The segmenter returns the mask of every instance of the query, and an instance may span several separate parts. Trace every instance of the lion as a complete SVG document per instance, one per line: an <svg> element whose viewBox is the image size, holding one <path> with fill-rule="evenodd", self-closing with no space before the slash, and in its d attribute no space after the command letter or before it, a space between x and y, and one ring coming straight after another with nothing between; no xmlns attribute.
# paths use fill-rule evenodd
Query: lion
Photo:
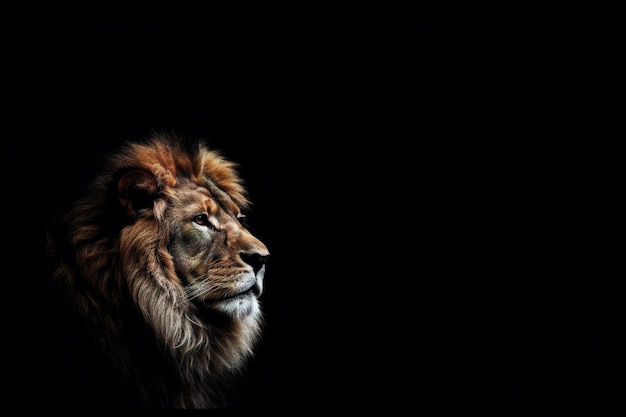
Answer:
<svg viewBox="0 0 626 417"><path fill-rule="evenodd" d="M260 302L269 250L246 226L245 215L251 206L246 188L237 171L239 165L208 146L202 138L187 143L174 133L154 133L142 141L127 141L120 150L107 156L101 172L94 177L82 198L50 228L47 248L51 271L50 289L51 313L63 323L60 327L65 329L62 346L74 349L70 356L75 369L64 369L69 374L84 372L89 391L79 382L77 388L86 397L75 399L78 403L137 408L216 408L230 406L230 389L242 376L261 337L264 320Z"/></svg>

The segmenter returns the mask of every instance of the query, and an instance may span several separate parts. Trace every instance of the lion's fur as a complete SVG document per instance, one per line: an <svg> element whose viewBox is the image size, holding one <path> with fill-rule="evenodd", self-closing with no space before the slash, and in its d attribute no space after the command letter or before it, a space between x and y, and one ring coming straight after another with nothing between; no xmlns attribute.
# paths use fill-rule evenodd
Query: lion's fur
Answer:
<svg viewBox="0 0 626 417"><path fill-rule="evenodd" d="M121 151L108 157L105 169L96 177L83 197L58 223L50 234L49 253L52 260L52 287L61 297L60 304L67 304L71 320L78 324L71 332L86 331L86 345L79 348L112 376L112 380L95 385L108 385L106 395L96 393L84 402L100 402L133 407L208 408L228 405L225 390L232 379L238 376L245 367L259 338L262 321L261 314L230 321L209 322L200 316L196 306L186 301L185 288L176 272L172 255L168 250L167 201L176 195L178 182L185 180L203 186L209 181L230 196L233 202L241 208L248 208L250 204L235 164L200 142L191 147L171 134L156 134L145 142L128 142ZM149 214L131 218L117 197L121 175L136 170L150 172L155 182L145 186L149 193L160 196L147 209Z"/></svg>

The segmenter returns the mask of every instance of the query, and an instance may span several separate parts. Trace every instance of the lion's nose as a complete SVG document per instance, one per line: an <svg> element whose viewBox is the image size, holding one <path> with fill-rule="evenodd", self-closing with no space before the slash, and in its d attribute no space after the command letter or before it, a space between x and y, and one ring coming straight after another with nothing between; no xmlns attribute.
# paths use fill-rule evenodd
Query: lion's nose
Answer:
<svg viewBox="0 0 626 417"><path fill-rule="evenodd" d="M269 257L269 253L265 251L266 252L262 252L254 250L252 251L246 251L239 253L242 260L253 268L255 274L264 266L267 261Z"/></svg>

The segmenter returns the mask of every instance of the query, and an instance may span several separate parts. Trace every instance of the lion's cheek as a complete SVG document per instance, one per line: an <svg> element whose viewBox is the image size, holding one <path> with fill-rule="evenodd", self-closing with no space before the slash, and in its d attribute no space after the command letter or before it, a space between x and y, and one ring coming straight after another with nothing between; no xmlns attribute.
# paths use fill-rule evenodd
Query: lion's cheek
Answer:
<svg viewBox="0 0 626 417"><path fill-rule="evenodd" d="M180 234L171 240L172 243L168 246L168 250L172 255L175 262L177 271L187 279L191 276L199 276L206 273L207 265L209 261L208 256L214 249L210 241L204 236L192 230Z"/></svg>
<svg viewBox="0 0 626 417"><path fill-rule="evenodd" d="M202 253L205 253L210 245L211 241L208 235L199 231L192 227L188 227L178 232L178 234L173 236L172 240L174 249L181 255L191 257L195 257Z"/></svg>

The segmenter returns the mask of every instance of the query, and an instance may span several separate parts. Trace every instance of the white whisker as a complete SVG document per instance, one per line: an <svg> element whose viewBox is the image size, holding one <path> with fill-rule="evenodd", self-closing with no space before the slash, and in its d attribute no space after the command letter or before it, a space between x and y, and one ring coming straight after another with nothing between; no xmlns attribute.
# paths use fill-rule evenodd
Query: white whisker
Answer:
<svg viewBox="0 0 626 417"><path fill-rule="evenodd" d="M208 274L204 274L204 275L197 277L193 283L188 284L185 288L185 294L187 301L192 301L195 299L201 298L206 295L218 288L219 287L208 279Z"/></svg>

